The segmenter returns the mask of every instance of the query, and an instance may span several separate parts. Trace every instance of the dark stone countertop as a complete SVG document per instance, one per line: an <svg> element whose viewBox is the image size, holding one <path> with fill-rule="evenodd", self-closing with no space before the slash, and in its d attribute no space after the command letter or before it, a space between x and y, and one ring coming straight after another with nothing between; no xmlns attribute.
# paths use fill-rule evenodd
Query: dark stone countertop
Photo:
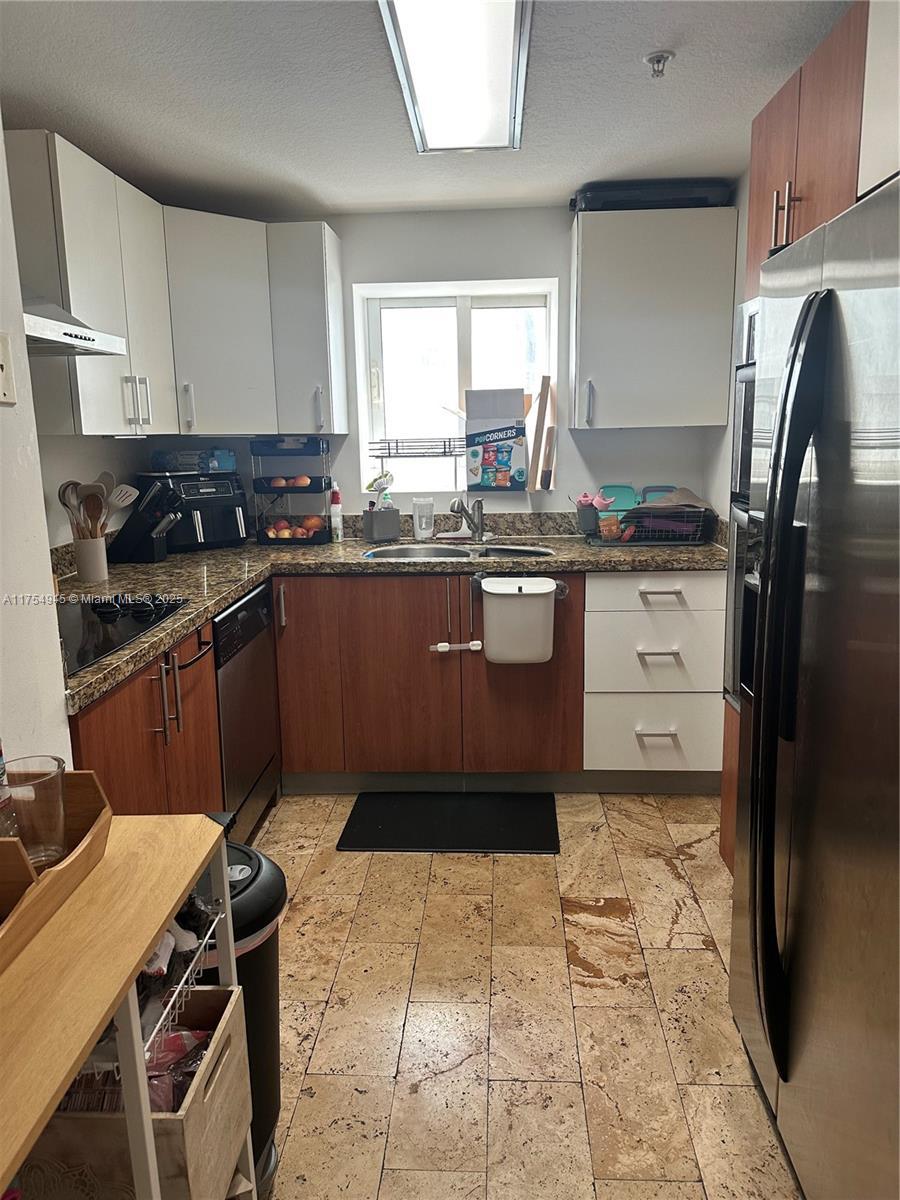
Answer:
<svg viewBox="0 0 900 1200"><path fill-rule="evenodd" d="M357 540L314 546L295 544L273 547L255 545L171 556L162 564L127 564L110 566L109 579L100 587L76 583L73 576L63 577L59 584L61 594L154 593L188 598L186 604L152 631L68 679L67 708L71 716L95 701L266 579L279 575L398 575L499 573L543 575L570 572L677 571L725 570L727 552L718 545L678 546L589 547L581 536L538 537L495 538L500 543L513 540L518 544L544 545L554 550L553 557L529 558L380 561L362 558L369 545Z"/></svg>

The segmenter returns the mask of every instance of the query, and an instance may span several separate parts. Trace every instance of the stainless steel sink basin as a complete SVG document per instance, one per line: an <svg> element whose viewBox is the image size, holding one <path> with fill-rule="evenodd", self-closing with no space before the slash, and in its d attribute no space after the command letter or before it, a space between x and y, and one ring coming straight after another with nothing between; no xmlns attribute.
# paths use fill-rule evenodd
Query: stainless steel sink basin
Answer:
<svg viewBox="0 0 900 1200"><path fill-rule="evenodd" d="M362 558L376 560L468 560L473 556L467 548L428 544L414 545L387 545L363 552Z"/></svg>
<svg viewBox="0 0 900 1200"><path fill-rule="evenodd" d="M478 557L542 558L553 556L554 551L548 547L538 546L519 546L507 544L499 544L489 543L475 551Z"/></svg>
<svg viewBox="0 0 900 1200"><path fill-rule="evenodd" d="M386 545L366 551L362 554L363 559L389 561L428 560L434 561L467 560L479 560L487 558L544 558L554 555L553 549L541 546L519 546L512 544L485 543L480 545L457 546L433 544L416 544Z"/></svg>

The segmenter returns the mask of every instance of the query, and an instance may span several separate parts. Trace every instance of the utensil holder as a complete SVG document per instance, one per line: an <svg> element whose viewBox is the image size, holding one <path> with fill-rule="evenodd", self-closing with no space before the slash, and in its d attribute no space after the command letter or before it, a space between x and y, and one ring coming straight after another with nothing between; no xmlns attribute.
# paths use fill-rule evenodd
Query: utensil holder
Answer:
<svg viewBox="0 0 900 1200"><path fill-rule="evenodd" d="M105 582L108 578L107 549L105 537L84 539L76 539L73 544L77 578L79 582L86 583Z"/></svg>
<svg viewBox="0 0 900 1200"><path fill-rule="evenodd" d="M578 505L576 509L579 528L581 532L587 535L596 534L597 530L597 521L598 515L596 510L593 505Z"/></svg>
<svg viewBox="0 0 900 1200"><path fill-rule="evenodd" d="M366 541L372 543L388 542L400 539L400 509L382 509L363 512L363 536Z"/></svg>

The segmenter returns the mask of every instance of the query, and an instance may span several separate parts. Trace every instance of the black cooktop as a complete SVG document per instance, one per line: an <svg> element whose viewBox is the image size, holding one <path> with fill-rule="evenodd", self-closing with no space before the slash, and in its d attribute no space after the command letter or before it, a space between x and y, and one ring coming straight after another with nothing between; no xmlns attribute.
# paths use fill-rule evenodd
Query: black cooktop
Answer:
<svg viewBox="0 0 900 1200"><path fill-rule="evenodd" d="M66 673L70 677L137 638L181 608L186 602L185 598L148 594L93 596L73 594L60 597L57 606L60 637Z"/></svg>

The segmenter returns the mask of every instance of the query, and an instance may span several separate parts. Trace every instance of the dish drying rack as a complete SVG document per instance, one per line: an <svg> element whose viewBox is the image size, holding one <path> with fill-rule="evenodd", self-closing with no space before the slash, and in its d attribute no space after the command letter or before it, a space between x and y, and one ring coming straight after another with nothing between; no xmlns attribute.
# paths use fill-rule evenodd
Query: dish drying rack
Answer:
<svg viewBox="0 0 900 1200"><path fill-rule="evenodd" d="M216 929L226 916L224 905L219 902L211 904L212 916L208 926L176 984L169 991L162 1013L148 1036L143 1039L143 1052L145 1060L152 1058L155 1044L170 1034L176 1025L199 978L207 968L206 959L213 945ZM83 1065L76 1077L91 1077L98 1082L103 1076L112 1075L116 1084L121 1080L120 1064L115 1051L115 1037L112 1033L97 1046L106 1050L107 1042L111 1052L109 1057L95 1052ZM92 1094L96 1094L103 1089L93 1089Z"/></svg>

